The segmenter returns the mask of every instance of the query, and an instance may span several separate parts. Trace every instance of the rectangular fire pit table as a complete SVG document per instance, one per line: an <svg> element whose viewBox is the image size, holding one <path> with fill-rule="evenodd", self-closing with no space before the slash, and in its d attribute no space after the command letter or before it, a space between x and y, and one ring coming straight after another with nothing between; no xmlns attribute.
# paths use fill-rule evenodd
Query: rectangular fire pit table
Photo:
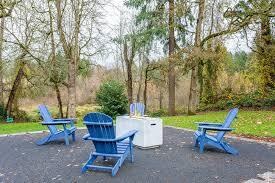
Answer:
<svg viewBox="0 0 275 183"><path fill-rule="evenodd" d="M163 144L163 130L162 119L158 118L144 117L136 117L122 116L118 116L116 119L116 136L120 136L126 133L131 130L138 130L138 131L135 136L133 142L133 144L143 149L157 147Z"/></svg>

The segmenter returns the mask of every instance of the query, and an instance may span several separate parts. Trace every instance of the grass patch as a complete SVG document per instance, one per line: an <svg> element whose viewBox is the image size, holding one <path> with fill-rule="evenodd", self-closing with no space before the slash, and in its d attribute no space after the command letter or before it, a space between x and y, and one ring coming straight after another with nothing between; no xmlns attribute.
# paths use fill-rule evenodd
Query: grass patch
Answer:
<svg viewBox="0 0 275 183"><path fill-rule="evenodd" d="M275 113L271 111L239 111L238 118L235 122L234 120L232 127L237 129L232 132L236 134L241 134L259 136L275 137ZM202 114L191 116L182 116L166 117L162 117L165 125L184 128L193 129L197 129L197 125L193 122L203 122L201 121L210 122L223 122L224 119L228 111L220 111L218 112L210 112ZM14 123L8 124L3 122L0 126L0 134L8 134L24 132L38 131L42 130L46 130L47 128L38 123ZM75 125L78 127L84 127L82 121L80 121Z"/></svg>
<svg viewBox="0 0 275 183"><path fill-rule="evenodd" d="M259 136L275 137L275 113L272 111L239 111L237 120L234 121L231 127L236 129L231 133L237 134L241 134ZM193 122L214 122L223 123L228 111L220 111L216 112L209 112L204 114L200 114L192 116L181 116L167 117L163 117L164 123L166 125L177 127L192 129L197 129L197 125Z"/></svg>
<svg viewBox="0 0 275 183"><path fill-rule="evenodd" d="M48 130L47 126L42 125L39 123L29 122L31 123L14 123L0 124L0 134L9 134L25 132L30 132L37 131ZM78 127L84 127L83 123L81 122L79 122L75 125ZM60 128L63 128L62 125L59 125Z"/></svg>
<svg viewBox="0 0 275 183"><path fill-rule="evenodd" d="M10 123L8 124L0 124L0 134L11 134L15 133L26 132L37 131L46 130L46 127L45 127L38 123Z"/></svg>

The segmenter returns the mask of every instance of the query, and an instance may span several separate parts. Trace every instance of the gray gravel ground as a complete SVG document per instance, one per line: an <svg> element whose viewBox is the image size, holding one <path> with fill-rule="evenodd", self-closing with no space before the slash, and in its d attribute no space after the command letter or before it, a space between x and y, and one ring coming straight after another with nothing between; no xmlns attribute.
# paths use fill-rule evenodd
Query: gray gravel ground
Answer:
<svg viewBox="0 0 275 183"><path fill-rule="evenodd" d="M127 159L114 178L109 172L88 172L81 175L81 168L83 164L87 159L90 153L94 148L91 142L85 142L80 139L86 132L86 130L77 130L77 141L66 147L63 141L51 143L43 146L38 146L33 142L46 134L31 134L3 137L0 138L0 182L8 183L19 182L17 183L68 182L133 182L184 182L188 183L195 182L241 182L255 177L259 174L275 169L275 146L235 140L227 140L240 151L240 155L234 156L209 148L206 149L204 154L199 154L193 147L193 133L188 131L166 127L164 129L164 144L159 148L147 150L142 150L135 148L135 163L130 163Z"/></svg>

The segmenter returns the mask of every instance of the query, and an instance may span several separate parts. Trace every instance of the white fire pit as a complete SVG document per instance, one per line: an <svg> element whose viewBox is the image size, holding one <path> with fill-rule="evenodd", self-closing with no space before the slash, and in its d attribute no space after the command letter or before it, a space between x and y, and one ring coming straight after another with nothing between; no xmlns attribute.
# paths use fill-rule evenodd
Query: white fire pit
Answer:
<svg viewBox="0 0 275 183"><path fill-rule="evenodd" d="M136 117L122 116L118 116L116 119L116 133L117 137L118 137L126 133L131 130L138 130L138 131L135 136L133 142L133 144L141 148L153 148L159 146L163 144L163 132L162 119L158 118L144 117Z"/></svg>

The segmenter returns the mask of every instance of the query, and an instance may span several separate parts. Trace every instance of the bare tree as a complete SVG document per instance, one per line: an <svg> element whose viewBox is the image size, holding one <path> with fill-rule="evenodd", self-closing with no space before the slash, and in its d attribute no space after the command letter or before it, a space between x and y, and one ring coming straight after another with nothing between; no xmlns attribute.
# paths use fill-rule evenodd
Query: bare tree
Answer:
<svg viewBox="0 0 275 183"><path fill-rule="evenodd" d="M24 72L28 59L25 57L28 55L30 46L32 43L34 35L34 30L36 25L34 25L32 21L33 15L29 10L28 7L23 4L18 10L22 13L22 17L18 17L18 19L14 19L14 18L10 20L11 26L12 27L9 27L5 26L5 31L10 35L8 40L3 39L5 42L14 44L19 54L15 59L15 62L18 68L17 72L16 70L15 78L12 83L11 89L8 96L8 100L6 106L7 116L11 116L12 114L15 101L17 101L17 94L23 79L25 75L25 70ZM21 27L20 28L17 32L13 32L12 30L13 26L17 28Z"/></svg>
<svg viewBox="0 0 275 183"><path fill-rule="evenodd" d="M143 73L144 67L143 69L144 65L144 54L140 53L139 54L139 72L138 85L137 98L137 102L140 102L141 96L141 92L143 77Z"/></svg>
<svg viewBox="0 0 275 183"><path fill-rule="evenodd" d="M80 58L79 51L79 38L81 22L83 6L84 6L84 2L81 0L71 1L71 10L69 10L73 12L73 28L72 33L70 37L66 37L66 33L63 26L64 26L64 11L62 7L61 6L61 0L55 0L55 4L57 11L57 25L60 38L60 41L65 54L65 56L68 61L68 99L69 97L68 104L68 113L69 117L75 117L76 115L76 71L78 63Z"/></svg>
<svg viewBox="0 0 275 183"><path fill-rule="evenodd" d="M198 79L198 66L196 62L199 62L196 60L193 65L192 67L191 76L190 90L189 94L188 107L188 113L190 114L195 113L196 108L196 104L198 95L197 85ZM199 9L197 21L195 36L195 49L200 49L201 36L203 20L204 18L205 4L205 0L200 0L199 3Z"/></svg>
<svg viewBox="0 0 275 183"><path fill-rule="evenodd" d="M149 65L147 62L145 69L145 70L144 74L145 72L144 77L144 87L143 96L143 100L145 107L145 111L147 108L147 92L149 77L148 79L149 69Z"/></svg>
<svg viewBox="0 0 275 183"><path fill-rule="evenodd" d="M50 1L48 1L48 11L50 20L49 25L50 29L51 47L51 56L52 54L51 63L51 70L52 75L50 76L51 78L50 80L53 82L54 88L55 89L58 103L59 111L61 119L62 118L64 117L63 112L63 107L60 90L59 88L60 82L58 79L58 74L56 63L57 62L56 57L56 47L54 33L53 17L51 8Z"/></svg>
<svg viewBox="0 0 275 183"><path fill-rule="evenodd" d="M136 51L136 39L133 37L132 36L128 42L126 38L125 38L123 42L123 53L124 57L123 58L126 65L127 75L127 85L128 101L130 104L133 103L133 79L132 68L134 61L134 59Z"/></svg>
<svg viewBox="0 0 275 183"><path fill-rule="evenodd" d="M12 11L13 10L15 6L19 1L9 1L2 0L0 4L0 19L1 23L0 32L0 105L4 106L4 91L3 74L3 59L2 61L3 53L3 43L4 35L5 21L5 17L9 17L11 15Z"/></svg>
<svg viewBox="0 0 275 183"><path fill-rule="evenodd" d="M19 69L16 75L16 77L13 83L11 90L9 94L8 101L6 105L7 116L10 117L12 113L13 107L14 102L16 98L16 95L22 80L24 76L24 70L26 63L24 60L25 55L26 57L26 52L23 52L18 59L19 63Z"/></svg>

